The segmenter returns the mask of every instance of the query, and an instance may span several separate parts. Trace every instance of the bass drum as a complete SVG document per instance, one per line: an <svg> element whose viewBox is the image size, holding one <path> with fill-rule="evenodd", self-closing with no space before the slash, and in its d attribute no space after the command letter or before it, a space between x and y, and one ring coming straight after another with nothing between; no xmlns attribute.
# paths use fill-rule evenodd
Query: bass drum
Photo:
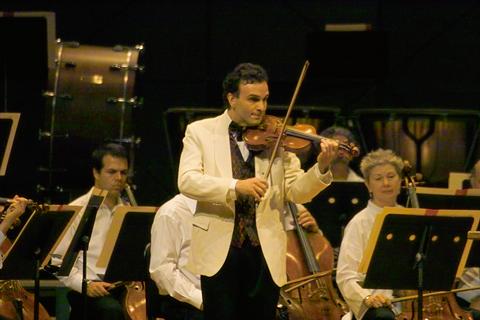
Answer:
<svg viewBox="0 0 480 320"><path fill-rule="evenodd" d="M136 83L143 68L139 63L144 46L128 47L124 46L106 47L79 44L72 42L58 42L57 51L56 68L50 72L49 81L50 90L44 94L48 97L44 129L40 135L48 154L43 170L48 177L44 184L47 190L61 190L72 185L83 189L91 183L90 169L86 160L96 146L106 141L130 142L134 141L134 129L132 123L133 109L139 102Z"/></svg>
<svg viewBox="0 0 480 320"><path fill-rule="evenodd" d="M132 108L138 103L134 88L138 70L144 69L138 63L139 56L143 46L129 47L122 46L104 47L59 42L57 50L57 67L51 77L50 86L52 90L52 108L50 115L54 113L55 119L47 118L54 127L54 133L61 136L80 137L98 141L109 139L121 139L132 136L131 120L132 116Z"/></svg>

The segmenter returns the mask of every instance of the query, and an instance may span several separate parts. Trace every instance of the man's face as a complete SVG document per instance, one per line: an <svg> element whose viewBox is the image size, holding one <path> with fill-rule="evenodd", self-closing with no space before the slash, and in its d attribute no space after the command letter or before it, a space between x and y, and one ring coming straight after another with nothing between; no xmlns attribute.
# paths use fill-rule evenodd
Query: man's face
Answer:
<svg viewBox="0 0 480 320"><path fill-rule="evenodd" d="M123 189L124 189L127 179L128 163L126 159L115 157L110 156L112 155L105 155L102 160L103 166L100 172L93 168L94 179L95 177L95 187L108 191L114 194L120 194Z"/></svg>
<svg viewBox="0 0 480 320"><path fill-rule="evenodd" d="M348 165L350 161L350 158L345 153L345 152L340 149L340 152L337 153L337 157L333 160L333 164L340 163L345 164L343 165ZM349 144L348 138L342 135L336 134L338 135L335 135L331 138L342 144L347 145Z"/></svg>
<svg viewBox="0 0 480 320"><path fill-rule="evenodd" d="M254 126L259 124L263 120L267 107L267 102L269 95L269 90L267 82L254 83L241 83L239 86L238 96L232 93L228 93L227 98L230 104L229 115L233 121L242 126Z"/></svg>

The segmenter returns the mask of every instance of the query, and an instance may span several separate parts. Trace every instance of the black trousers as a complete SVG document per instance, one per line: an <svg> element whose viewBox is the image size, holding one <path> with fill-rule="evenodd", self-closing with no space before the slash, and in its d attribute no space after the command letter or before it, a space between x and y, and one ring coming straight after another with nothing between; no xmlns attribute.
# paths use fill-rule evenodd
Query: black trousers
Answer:
<svg viewBox="0 0 480 320"><path fill-rule="evenodd" d="M187 303L181 302L169 296L161 296L160 303L160 315L167 320L203 320L203 313L191 305Z"/></svg>
<svg viewBox="0 0 480 320"><path fill-rule="evenodd" d="M242 248L230 247L228 255L224 264L217 274L211 277L201 276L201 282L204 311L204 318L207 320L217 320L254 319L271 320L275 318L276 308L279 296L279 288L274 282L271 276L262 253L260 246L253 247L247 239Z"/></svg>
<svg viewBox="0 0 480 320"><path fill-rule="evenodd" d="M471 313L472 316L474 320L480 320L480 311L472 308L470 308L470 303L462 298L456 296L456 300L457 300L459 306L465 310Z"/></svg>
<svg viewBox="0 0 480 320"><path fill-rule="evenodd" d="M121 303L121 298L125 288L119 288L112 291L110 295L103 297L95 298L87 297L86 311L87 313L85 319L112 320L126 320L123 311L123 307ZM69 320L83 320L83 296L79 293L75 291L68 291L67 296L71 309Z"/></svg>
<svg viewBox="0 0 480 320"><path fill-rule="evenodd" d="M385 307L381 307L379 308L369 308L362 319L363 320L372 320L376 319L387 320L393 320L395 319L395 315L393 311L389 308Z"/></svg>

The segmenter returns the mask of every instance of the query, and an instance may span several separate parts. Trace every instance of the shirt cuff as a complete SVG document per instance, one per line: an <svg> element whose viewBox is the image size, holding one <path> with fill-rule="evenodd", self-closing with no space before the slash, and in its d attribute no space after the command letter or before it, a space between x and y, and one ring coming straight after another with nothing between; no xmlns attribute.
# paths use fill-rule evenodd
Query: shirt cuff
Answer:
<svg viewBox="0 0 480 320"><path fill-rule="evenodd" d="M326 173L322 174L319 169L318 164L315 165L315 169L314 171L318 179L320 179L323 183L328 184L332 183L333 177L331 170L329 169Z"/></svg>
<svg viewBox="0 0 480 320"><path fill-rule="evenodd" d="M234 200L236 200L237 199L236 194L236 185L238 181L238 179L232 179L232 180L229 186L229 192L228 190L229 199Z"/></svg>
<svg viewBox="0 0 480 320"><path fill-rule="evenodd" d="M192 302L193 306L200 310L201 310L202 304L203 303L202 299L202 295L201 290L197 290L195 291L194 291L191 298L192 298Z"/></svg>

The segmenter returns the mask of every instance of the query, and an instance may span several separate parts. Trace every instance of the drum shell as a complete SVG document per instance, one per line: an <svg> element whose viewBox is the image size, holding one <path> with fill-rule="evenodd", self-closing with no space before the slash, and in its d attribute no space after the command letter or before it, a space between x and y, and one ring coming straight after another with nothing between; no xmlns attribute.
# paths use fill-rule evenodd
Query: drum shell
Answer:
<svg viewBox="0 0 480 320"><path fill-rule="evenodd" d="M140 71L144 67L137 65L142 57L142 47L105 47L67 43L57 43L57 67L49 71L49 89L46 95L45 121L40 137L44 151L42 161L43 165L39 168L39 185L47 194L60 193L60 199L68 198L91 185L92 179L89 159L92 151L100 144L109 141L120 142L129 149L135 140L133 120L137 89Z"/></svg>
<svg viewBox="0 0 480 320"><path fill-rule="evenodd" d="M54 135L77 137L99 142L108 139L115 139L129 137L133 134L132 123L132 109L135 105L127 102L135 98L134 85L137 75L137 65L140 51L134 48L122 47L115 48L86 45L79 45L78 47L66 46L59 43L57 50L58 64L57 69L51 71L49 87L54 94L46 119L47 123L46 127L50 130L53 121ZM114 101L120 98L120 102ZM52 122L52 114L55 116Z"/></svg>

